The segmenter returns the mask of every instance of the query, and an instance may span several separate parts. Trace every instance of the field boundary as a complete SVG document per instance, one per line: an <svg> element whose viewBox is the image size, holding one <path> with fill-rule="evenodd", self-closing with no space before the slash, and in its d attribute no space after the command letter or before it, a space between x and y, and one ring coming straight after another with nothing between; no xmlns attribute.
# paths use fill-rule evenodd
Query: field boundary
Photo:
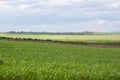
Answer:
<svg viewBox="0 0 120 80"><path fill-rule="evenodd" d="M18 38L4 37L0 37L0 40L8 40L21 41L30 41L37 42L50 43L54 43L63 44L76 45L90 46L98 47L102 47L105 48L103 47L110 48L120 48L120 42L104 43L97 43L83 42L77 42L63 41L57 40L45 39L47 40L43 39L39 39L25 38Z"/></svg>

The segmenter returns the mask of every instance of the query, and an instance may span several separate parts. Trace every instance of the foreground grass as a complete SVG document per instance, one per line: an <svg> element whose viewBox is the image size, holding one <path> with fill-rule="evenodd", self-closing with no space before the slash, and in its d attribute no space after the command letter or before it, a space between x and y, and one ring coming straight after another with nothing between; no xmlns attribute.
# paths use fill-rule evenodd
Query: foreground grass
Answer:
<svg viewBox="0 0 120 80"><path fill-rule="evenodd" d="M42 43L26 42L18 42L12 41L0 40L0 80L120 80L120 49L110 48L98 48L92 47L78 46L74 46L55 44Z"/></svg>

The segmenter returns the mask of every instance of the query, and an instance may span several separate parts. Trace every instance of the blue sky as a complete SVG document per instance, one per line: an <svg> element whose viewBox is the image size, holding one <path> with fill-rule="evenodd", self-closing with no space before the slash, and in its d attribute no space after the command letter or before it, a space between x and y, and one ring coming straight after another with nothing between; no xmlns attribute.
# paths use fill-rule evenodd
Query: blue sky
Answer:
<svg viewBox="0 0 120 80"><path fill-rule="evenodd" d="M0 32L13 31L33 31L37 32L41 31L54 32L77 32L86 31L105 32L111 32L120 31L120 0L0 0Z"/></svg>

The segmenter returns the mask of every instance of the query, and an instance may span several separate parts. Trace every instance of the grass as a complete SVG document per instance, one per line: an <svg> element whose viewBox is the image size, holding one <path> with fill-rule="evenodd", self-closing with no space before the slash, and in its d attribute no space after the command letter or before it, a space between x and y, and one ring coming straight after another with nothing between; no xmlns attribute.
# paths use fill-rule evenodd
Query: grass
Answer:
<svg viewBox="0 0 120 80"><path fill-rule="evenodd" d="M59 44L41 43L29 42L25 42L19 41L21 42L14 41L0 40L0 80L120 80L120 49L116 48L98 48L94 47L78 46L63 45Z"/></svg>
<svg viewBox="0 0 120 80"><path fill-rule="evenodd" d="M63 41L78 42L85 42L100 43L109 43L116 42L120 42L120 35L119 34L117 35L28 35L24 34L26 35L22 34L10 34L0 33L0 38L1 36L4 37L2 36L6 37L19 38L29 38L38 39L42 39L47 40L45 39L58 40Z"/></svg>

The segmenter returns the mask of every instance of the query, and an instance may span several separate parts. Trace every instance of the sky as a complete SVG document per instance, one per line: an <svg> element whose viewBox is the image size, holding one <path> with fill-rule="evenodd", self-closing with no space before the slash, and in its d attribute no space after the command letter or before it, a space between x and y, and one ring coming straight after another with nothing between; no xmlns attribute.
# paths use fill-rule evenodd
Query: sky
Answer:
<svg viewBox="0 0 120 80"><path fill-rule="evenodd" d="M0 0L0 32L15 31L26 31L41 32L45 31L46 32L80 32L84 31L103 32L120 32L120 0Z"/></svg>

